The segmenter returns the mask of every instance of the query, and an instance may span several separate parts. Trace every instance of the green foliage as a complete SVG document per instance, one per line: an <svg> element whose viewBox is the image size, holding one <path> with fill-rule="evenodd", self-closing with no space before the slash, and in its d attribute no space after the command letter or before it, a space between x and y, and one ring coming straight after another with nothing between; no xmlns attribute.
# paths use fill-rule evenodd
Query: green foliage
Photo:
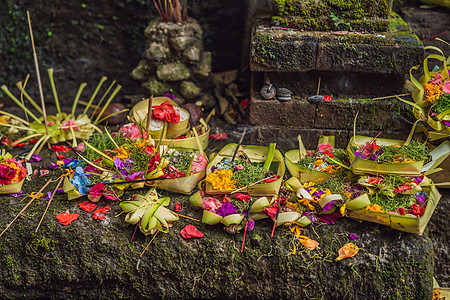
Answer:
<svg viewBox="0 0 450 300"><path fill-rule="evenodd" d="M115 145L111 140L106 134L96 132L92 136L89 142L92 146L102 152L106 150L111 150L115 149ZM86 158L90 161L94 161L102 156L101 155L89 147L85 147L86 151ZM118 134L113 138L119 147L126 143L126 139L120 134Z"/></svg>
<svg viewBox="0 0 450 300"><path fill-rule="evenodd" d="M235 171L233 175L232 179L237 181L239 187L247 186L251 184L264 178L266 171L264 168L257 166L247 164L243 164L243 169Z"/></svg>
<svg viewBox="0 0 450 300"><path fill-rule="evenodd" d="M171 165L173 166L181 172L186 173L188 169L191 164L194 154L193 152L185 152L173 151L172 153L164 157L169 160Z"/></svg>
<svg viewBox="0 0 450 300"><path fill-rule="evenodd" d="M399 208L406 208L411 207L412 204L416 202L416 197L413 195L397 194L396 196L392 197L379 193L375 193L377 194L369 195L370 202L373 204L376 204L381 206L385 211L394 211L398 209Z"/></svg>
<svg viewBox="0 0 450 300"><path fill-rule="evenodd" d="M414 161L419 161L426 160L428 156L429 152L427 147L423 144L417 141L411 141L410 143L401 147L386 146L382 146L383 153L378 156L378 162L392 162L394 159L394 155L396 158L399 157L408 158Z"/></svg>

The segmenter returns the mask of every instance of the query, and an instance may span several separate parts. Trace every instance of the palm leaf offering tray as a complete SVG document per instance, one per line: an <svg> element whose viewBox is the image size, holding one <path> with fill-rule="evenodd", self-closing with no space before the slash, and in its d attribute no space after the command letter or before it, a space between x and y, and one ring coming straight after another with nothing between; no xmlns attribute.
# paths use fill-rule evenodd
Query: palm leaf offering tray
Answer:
<svg viewBox="0 0 450 300"><path fill-rule="evenodd" d="M48 75L52 90L57 111L57 115L46 115L44 103L41 108L25 90L28 78L26 79L25 83L19 82L16 85L20 92L20 101L4 84L1 88L20 108L24 110L26 116L33 120L28 121L19 117L4 111L0 111L0 117L7 118L9 122L0 122L0 126L7 127L13 130L9 133L25 132L24 136L10 143L13 146L32 140L36 140L33 148L28 153L26 159L29 160L34 153L38 154L47 141L54 144L66 141L71 141L73 146L77 147L77 139L89 139L95 130L101 132L101 131L96 125L106 119L101 117L108 106L120 90L121 86L117 85L104 104L100 112L94 120L97 109L92 113L92 116L88 116L88 111L97 95L100 89L107 78L102 77L90 99L82 114L76 115L76 109L83 91L87 84L83 82L80 86L73 102L71 113L68 114L61 111L61 109L53 77L53 69L48 69ZM42 116L38 118L24 103L24 97ZM107 90L99 101L98 106L102 105L103 100L107 97L110 91L115 84L115 80ZM108 116L110 117L125 111L124 110Z"/></svg>
<svg viewBox="0 0 450 300"><path fill-rule="evenodd" d="M232 234L237 232L244 227L246 222L245 219L248 215L248 219L250 222L250 230L254 227L254 222L258 219L255 215L270 205L271 197L265 197L251 196L247 194L240 193L219 195L205 195L203 192L199 191L189 198L191 202L194 206L203 207L202 222L212 225L220 223L224 224L228 233Z"/></svg>
<svg viewBox="0 0 450 300"><path fill-rule="evenodd" d="M421 235L432 215L441 197L437 189L432 180L424 176L402 176L390 174L385 176L374 176L370 175L361 177L358 181L360 185L365 187L363 192L365 197L360 197L351 201L347 205L347 214L350 218L378 223L392 228L398 230Z"/></svg>
<svg viewBox="0 0 450 300"><path fill-rule="evenodd" d="M277 195L282 182L285 171L284 159L280 151L276 149L276 145L272 143L269 147L257 146L239 146L236 144L228 144L218 152L208 165L206 172L206 185L205 192L208 194L229 194L237 192L243 193L247 193L252 196L272 196Z"/></svg>
<svg viewBox="0 0 450 300"><path fill-rule="evenodd" d="M138 126L146 129L150 136L154 139L161 139L161 144L177 148L183 148L198 149L199 145L196 138L197 135L202 149L206 149L209 142L209 138L210 128L206 121L202 118L199 119L199 125L190 123L190 116L189 112L180 107L172 100L166 97L154 97L144 100L136 104L130 112L129 116L129 120ZM149 121L149 106L152 107L151 119Z"/></svg>
<svg viewBox="0 0 450 300"><path fill-rule="evenodd" d="M327 178L336 173L343 170L342 169L341 163L348 164L348 160L345 150L334 148L335 140L335 136L323 136L319 138L317 151L306 151L302 141L301 136L298 136L299 144L299 149L295 149L287 152L285 154L286 165L291 175L297 178L302 182L314 181L320 178Z"/></svg>
<svg viewBox="0 0 450 300"><path fill-rule="evenodd" d="M429 140L432 141L450 137L450 77L449 73L450 57L446 58L443 52L438 48L434 46L428 46L424 49L437 51L440 54L430 54L424 59L423 66L424 74L418 80L413 76L412 71L417 70L419 66L412 67L410 71L410 80L408 83L411 88L413 102L397 97L400 100L413 106L413 113L418 120L426 121L428 126L424 130ZM429 72L428 63L429 58L442 62L442 66L436 68L433 72Z"/></svg>
<svg viewBox="0 0 450 300"><path fill-rule="evenodd" d="M12 155L2 150L0 157L0 194L11 194L18 193L22 190L22 186L25 180L26 173L26 169L22 166L21 162L12 157Z"/></svg>

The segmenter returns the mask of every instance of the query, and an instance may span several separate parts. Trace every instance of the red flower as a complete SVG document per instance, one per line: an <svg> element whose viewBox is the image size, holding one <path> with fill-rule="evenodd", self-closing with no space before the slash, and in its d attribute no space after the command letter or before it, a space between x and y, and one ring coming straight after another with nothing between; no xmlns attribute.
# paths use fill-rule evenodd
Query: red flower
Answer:
<svg viewBox="0 0 450 300"><path fill-rule="evenodd" d="M250 103L248 98L245 99L240 102L240 104L244 109L247 109L248 108Z"/></svg>
<svg viewBox="0 0 450 300"><path fill-rule="evenodd" d="M62 154L57 154L58 159L61 160L65 159L66 157Z"/></svg>
<svg viewBox="0 0 450 300"><path fill-rule="evenodd" d="M177 202L175 208L175 212L177 212L181 211L181 203L179 202Z"/></svg>
<svg viewBox="0 0 450 300"><path fill-rule="evenodd" d="M105 207L101 207L94 211L93 216L94 220L95 219L103 220L106 216L106 215L109 211L110 210L110 206L109 205Z"/></svg>
<svg viewBox="0 0 450 300"><path fill-rule="evenodd" d="M276 217L276 214L278 210L278 204L276 204L272 206L267 208L264 208L262 212L268 215L269 217L274 218Z"/></svg>
<svg viewBox="0 0 450 300"><path fill-rule="evenodd" d="M369 179L369 184L373 184L377 185L382 183L382 178L378 177L374 177Z"/></svg>
<svg viewBox="0 0 450 300"><path fill-rule="evenodd" d="M419 217L423 215L425 211L425 208L421 206L417 205L419 204L414 203L412 206L412 213L417 216Z"/></svg>
<svg viewBox="0 0 450 300"><path fill-rule="evenodd" d="M89 201L84 201L84 202L79 204L79 208L87 212L92 212L96 207L97 209L97 205Z"/></svg>
<svg viewBox="0 0 450 300"><path fill-rule="evenodd" d="M247 202L251 200L251 196L249 195L244 194L240 193L237 193L233 196L235 196L235 198L241 201L245 201Z"/></svg>
<svg viewBox="0 0 450 300"><path fill-rule="evenodd" d="M71 150L71 148L64 146L52 145L51 147L53 151L58 151L67 152Z"/></svg>
<svg viewBox="0 0 450 300"><path fill-rule="evenodd" d="M180 233L181 235L184 239L188 239L192 237L198 237L200 238L204 236L204 234L199 231L194 225L186 225L186 227L182 229Z"/></svg>
<svg viewBox="0 0 450 300"><path fill-rule="evenodd" d="M402 193L411 189L413 187L409 185L403 185L399 187L394 190L397 193Z"/></svg>
<svg viewBox="0 0 450 300"><path fill-rule="evenodd" d="M324 99L326 102L330 102L332 99L332 97L328 95L324 95Z"/></svg>
<svg viewBox="0 0 450 300"><path fill-rule="evenodd" d="M400 208L399 207L398 212L400 215L405 215L405 211L404 208Z"/></svg>
<svg viewBox="0 0 450 300"><path fill-rule="evenodd" d="M173 105L171 105L169 101L165 101L165 102L158 106L153 106L154 110L152 116L153 119L171 123L176 124L180 121L180 115L178 111L174 109Z"/></svg>
<svg viewBox="0 0 450 300"><path fill-rule="evenodd" d="M227 139L227 134L225 133L221 133L219 134L212 134L210 135L210 139L217 140L223 140Z"/></svg>
<svg viewBox="0 0 450 300"><path fill-rule="evenodd" d="M61 213L63 214L56 215L56 217L58 221L61 225L68 225L72 222L77 219L79 215L78 213L72 214L70 214L66 212L67 213Z"/></svg>
<svg viewBox="0 0 450 300"><path fill-rule="evenodd" d="M330 158L334 158L335 157L329 149L328 149L324 151L324 154L330 157Z"/></svg>
<svg viewBox="0 0 450 300"><path fill-rule="evenodd" d="M270 178L265 179L264 182L267 183L273 182L277 181L280 177L279 175L276 175Z"/></svg>

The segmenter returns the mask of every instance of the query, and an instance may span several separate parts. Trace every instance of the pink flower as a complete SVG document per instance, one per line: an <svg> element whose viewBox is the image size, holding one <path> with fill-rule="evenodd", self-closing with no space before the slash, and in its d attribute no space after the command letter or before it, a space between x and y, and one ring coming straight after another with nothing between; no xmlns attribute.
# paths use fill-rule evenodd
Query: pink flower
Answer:
<svg viewBox="0 0 450 300"><path fill-rule="evenodd" d="M235 168L235 170L242 170L244 168L243 165L236 165Z"/></svg>
<svg viewBox="0 0 450 300"><path fill-rule="evenodd" d="M218 199L211 197L204 197L203 200L203 206L202 204L203 209L210 211L215 213L220 206L222 205Z"/></svg>
<svg viewBox="0 0 450 300"><path fill-rule="evenodd" d="M443 80L443 78L441 74L439 73L437 73L437 76L429 81L429 83L431 83L437 85L441 85Z"/></svg>
<svg viewBox="0 0 450 300"><path fill-rule="evenodd" d="M444 82L443 87L443 93L450 93L450 80L448 80Z"/></svg>
<svg viewBox="0 0 450 300"><path fill-rule="evenodd" d="M192 174L195 174L205 170L208 163L206 159L203 155L198 155L194 160L192 164Z"/></svg>
<svg viewBox="0 0 450 300"><path fill-rule="evenodd" d="M67 131L66 132L70 130L69 127L72 127L74 131L75 130L79 130L79 127L78 126L74 126L75 124L74 120L72 119L68 120L70 121L64 122L61 123L62 127L66 127L68 128L63 128L63 131Z"/></svg>
<svg viewBox="0 0 450 300"><path fill-rule="evenodd" d="M123 137L130 138L133 140L135 140L138 138L142 137L141 133L138 127L138 126L133 123L131 123L124 125L120 130L121 133L122 131ZM147 134L144 130L144 134L145 138L147 138Z"/></svg>
<svg viewBox="0 0 450 300"><path fill-rule="evenodd" d="M318 149L319 153L321 151L328 150L326 149L331 150L332 150L335 148L330 144L320 144L318 145Z"/></svg>
<svg viewBox="0 0 450 300"><path fill-rule="evenodd" d="M80 143L77 148L77 150L82 152L86 149L83 147L85 147L84 143Z"/></svg>

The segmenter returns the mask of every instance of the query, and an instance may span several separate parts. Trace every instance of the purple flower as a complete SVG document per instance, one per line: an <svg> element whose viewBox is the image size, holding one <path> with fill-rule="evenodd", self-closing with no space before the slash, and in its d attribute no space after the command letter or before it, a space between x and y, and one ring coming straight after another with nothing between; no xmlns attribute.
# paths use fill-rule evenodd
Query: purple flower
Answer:
<svg viewBox="0 0 450 300"><path fill-rule="evenodd" d="M173 99L171 100L175 99L175 96L170 93L167 93L163 96L171 99Z"/></svg>
<svg viewBox="0 0 450 300"><path fill-rule="evenodd" d="M348 237L350 240L355 240L359 238L356 234L350 233L349 232Z"/></svg>
<svg viewBox="0 0 450 300"><path fill-rule="evenodd" d="M35 154L33 154L30 160L30 162L38 162L42 160L42 157L39 156Z"/></svg>
<svg viewBox="0 0 450 300"><path fill-rule="evenodd" d="M327 203L323 208L323 212L325 212L331 209L332 209L335 204L336 201L331 201Z"/></svg>
<svg viewBox="0 0 450 300"><path fill-rule="evenodd" d="M217 210L216 214L221 215L219 216L225 217L232 214L236 214L237 212L236 208L232 203L228 202L226 202Z"/></svg>
<svg viewBox="0 0 450 300"><path fill-rule="evenodd" d="M145 179L144 176L144 172L146 171L142 171L138 172L135 172L129 176L128 177L131 181L139 179Z"/></svg>
<svg viewBox="0 0 450 300"><path fill-rule="evenodd" d="M56 163L52 163L49 165L49 169L53 170L54 169L62 167Z"/></svg>
<svg viewBox="0 0 450 300"><path fill-rule="evenodd" d="M129 175L129 171L128 171L132 166L132 164L125 162L123 162L120 158L116 157L114 160L114 164L117 170L125 177Z"/></svg>
<svg viewBox="0 0 450 300"><path fill-rule="evenodd" d="M302 216L306 216L311 219L312 224L313 223L317 221L318 221L318 220L314 213L310 211L304 213L302 213Z"/></svg>
<svg viewBox="0 0 450 300"><path fill-rule="evenodd" d="M340 212L340 210L337 210L330 214L320 215L318 216L318 220L327 224L334 224L336 220L342 216Z"/></svg>
<svg viewBox="0 0 450 300"><path fill-rule="evenodd" d="M47 197L43 199L45 201L50 200L50 199L52 195L52 194L50 191L48 192L47 193L48 196Z"/></svg>
<svg viewBox="0 0 450 300"><path fill-rule="evenodd" d="M255 225L255 223L253 219L249 219L247 225L248 223L247 227L248 225L247 229L249 230L253 230Z"/></svg>
<svg viewBox="0 0 450 300"><path fill-rule="evenodd" d="M21 196L23 192L24 191L20 191L19 193L10 194L10 196L17 198Z"/></svg>
<svg viewBox="0 0 450 300"><path fill-rule="evenodd" d="M418 200L422 206L424 204L428 197L428 196L425 192L420 194L419 193L415 196L419 199Z"/></svg>
<svg viewBox="0 0 450 300"><path fill-rule="evenodd" d="M421 183L423 181L423 177L417 177L413 180L418 184Z"/></svg>

